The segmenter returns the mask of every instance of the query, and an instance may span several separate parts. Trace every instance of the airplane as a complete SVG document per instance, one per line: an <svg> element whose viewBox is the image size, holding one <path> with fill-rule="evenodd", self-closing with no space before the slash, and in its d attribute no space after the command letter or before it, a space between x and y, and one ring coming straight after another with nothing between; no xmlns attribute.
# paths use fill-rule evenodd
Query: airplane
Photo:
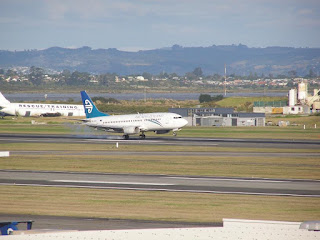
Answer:
<svg viewBox="0 0 320 240"><path fill-rule="evenodd" d="M20 223L26 223L27 225L27 230L31 230L32 226L32 223L35 221L30 220L28 221L16 221L0 222L0 235L10 235L14 232L13 231L19 230L18 229L17 225Z"/></svg>
<svg viewBox="0 0 320 240"><path fill-rule="evenodd" d="M168 113L162 112L154 113L136 114L120 115L110 116L109 114L100 112L86 92L87 91L81 91L81 96L85 111L86 119L83 120L87 126L92 127L96 129L103 130L109 132L119 133L123 133L124 139L129 139L129 135L140 134L140 138L145 139L145 132L152 131L158 134L164 134L169 132L172 130L175 137L177 132L189 122L176 113Z"/></svg>
<svg viewBox="0 0 320 240"><path fill-rule="evenodd" d="M75 116L85 116L84 108L82 105L60 104L54 104L32 103L12 103L4 97L0 91L0 116L4 117L5 116L23 116L27 117L32 116Z"/></svg>

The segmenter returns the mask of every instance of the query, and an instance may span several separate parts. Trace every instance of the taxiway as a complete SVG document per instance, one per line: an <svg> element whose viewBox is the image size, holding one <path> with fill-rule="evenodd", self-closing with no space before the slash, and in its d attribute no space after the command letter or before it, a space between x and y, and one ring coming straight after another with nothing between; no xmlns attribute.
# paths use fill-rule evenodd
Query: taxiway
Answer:
<svg viewBox="0 0 320 240"><path fill-rule="evenodd" d="M285 139L281 140L277 139L244 139L238 138L234 139L226 138L190 138L168 137L148 137L142 140L137 137L132 137L128 140L124 140L121 136L99 135L57 135L53 134L49 135L31 134L26 135L20 134L0 134L0 143L17 143L22 142L45 143L66 143L73 144L71 143L96 144L115 144L115 142L128 144L161 145L195 146L209 146L232 147L262 148L293 148L316 149L320 147L320 140L295 140Z"/></svg>
<svg viewBox="0 0 320 240"><path fill-rule="evenodd" d="M53 187L74 188L109 189L144 191L190 192L194 193L225 194L259 195L278 196L320 197L320 181L316 180L276 179L254 178L236 178L214 177L187 176L167 175L122 174L89 173L67 172L31 171L5 170L0 170L0 185L31 186Z"/></svg>

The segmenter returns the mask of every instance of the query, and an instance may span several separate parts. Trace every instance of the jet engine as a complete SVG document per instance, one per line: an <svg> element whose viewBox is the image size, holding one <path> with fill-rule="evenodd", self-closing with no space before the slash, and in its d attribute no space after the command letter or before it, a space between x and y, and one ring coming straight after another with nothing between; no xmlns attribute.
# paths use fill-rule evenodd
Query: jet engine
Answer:
<svg viewBox="0 0 320 240"><path fill-rule="evenodd" d="M17 115L16 112L16 110L12 108L6 107L5 107L1 109L1 112L5 113L5 114L14 116Z"/></svg>
<svg viewBox="0 0 320 240"><path fill-rule="evenodd" d="M123 130L124 134L128 135L131 134L138 134L140 132L140 128L138 127L131 126L129 127L124 127Z"/></svg>
<svg viewBox="0 0 320 240"><path fill-rule="evenodd" d="M154 132L157 134L165 134L171 131L169 130L158 130Z"/></svg>

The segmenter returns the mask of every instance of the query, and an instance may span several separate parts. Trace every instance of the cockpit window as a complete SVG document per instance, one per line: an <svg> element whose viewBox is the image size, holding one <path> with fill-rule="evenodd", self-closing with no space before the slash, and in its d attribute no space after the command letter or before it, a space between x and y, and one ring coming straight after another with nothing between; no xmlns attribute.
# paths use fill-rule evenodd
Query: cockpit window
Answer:
<svg viewBox="0 0 320 240"><path fill-rule="evenodd" d="M174 117L174 119L178 119L183 117L180 116L178 117Z"/></svg>

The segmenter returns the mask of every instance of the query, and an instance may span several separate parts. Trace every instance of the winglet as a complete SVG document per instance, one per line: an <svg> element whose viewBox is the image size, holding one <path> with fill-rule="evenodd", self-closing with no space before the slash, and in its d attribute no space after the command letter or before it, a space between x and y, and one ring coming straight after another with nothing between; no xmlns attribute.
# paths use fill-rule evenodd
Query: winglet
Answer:
<svg viewBox="0 0 320 240"><path fill-rule="evenodd" d="M98 110L91 99L86 92L87 91L80 91L83 104L85 110L86 118L91 118L105 116L109 116L109 114L103 113Z"/></svg>

